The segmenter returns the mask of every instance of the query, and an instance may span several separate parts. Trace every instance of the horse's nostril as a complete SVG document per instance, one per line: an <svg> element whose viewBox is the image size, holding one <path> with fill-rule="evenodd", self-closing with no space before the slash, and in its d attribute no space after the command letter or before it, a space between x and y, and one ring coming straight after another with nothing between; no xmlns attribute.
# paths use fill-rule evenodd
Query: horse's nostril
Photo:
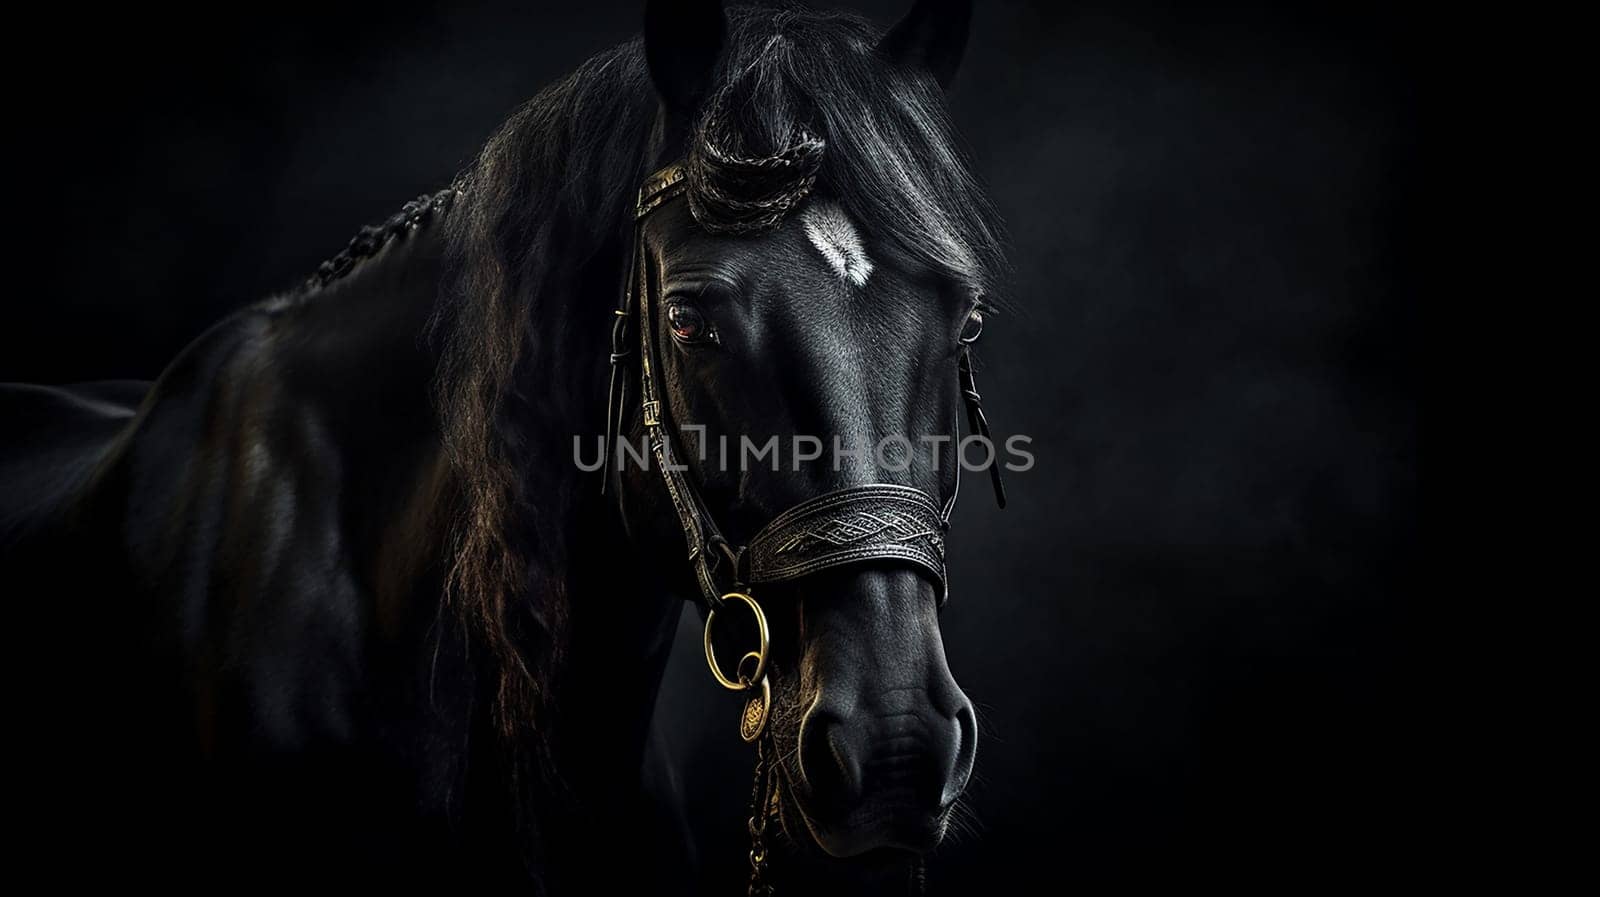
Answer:
<svg viewBox="0 0 1600 897"><path fill-rule="evenodd" d="M963 700L956 713L954 721L957 742L950 774L946 779L945 789L940 802L941 807L948 806L964 791L971 774L975 759L977 739L977 728L974 708L969 701Z"/></svg>
<svg viewBox="0 0 1600 897"><path fill-rule="evenodd" d="M814 800L838 808L850 807L860 797L861 781L860 763L849 743L849 733L836 714L816 708L806 717L800 736L799 755L800 769Z"/></svg>

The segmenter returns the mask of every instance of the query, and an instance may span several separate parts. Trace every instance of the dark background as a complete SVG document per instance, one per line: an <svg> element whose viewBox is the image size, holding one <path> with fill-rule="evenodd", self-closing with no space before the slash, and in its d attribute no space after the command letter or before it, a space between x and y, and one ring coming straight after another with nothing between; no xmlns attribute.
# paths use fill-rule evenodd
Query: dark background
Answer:
<svg viewBox="0 0 1600 897"><path fill-rule="evenodd" d="M1417 551L1417 297L1407 264L1418 116L1410 23L1385 5L981 3L952 103L977 165L1014 232L1018 314L990 322L981 381L997 430L1033 436L1038 468L1011 478L1013 506L1003 513L971 482L952 537L952 601L943 619L953 671L981 708L985 733L971 797L978 829L944 848L931 864L935 892L1026 883L1298 884L1365 880L1398 856L1410 811L1404 714L1395 699ZM36 15L15 30L39 52L4 58L11 226L24 228L0 322L0 380L57 381L154 376L178 349L224 312L295 284L364 224L447 182L513 107L596 51L637 31L640 0L591 0L573 5L356 3L304 11L280 4L167 14L144 7ZM736 707L707 679L688 628L663 694L662 715L712 861L738 872L750 757L734 738ZM910 3L877 1L851 6L887 25Z"/></svg>

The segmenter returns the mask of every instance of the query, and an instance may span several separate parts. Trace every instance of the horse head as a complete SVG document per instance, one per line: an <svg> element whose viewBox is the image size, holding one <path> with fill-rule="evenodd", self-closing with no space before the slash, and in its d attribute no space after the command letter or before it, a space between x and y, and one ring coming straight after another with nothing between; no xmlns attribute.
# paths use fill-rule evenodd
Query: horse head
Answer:
<svg viewBox="0 0 1600 897"><path fill-rule="evenodd" d="M730 687L750 692L745 735L762 741L771 768L770 807L792 839L839 858L885 849L922 852L939 844L973 767L978 732L974 708L947 666L938 613L946 597L944 540L960 474L960 420L983 427L970 361L999 272L998 229L953 140L942 95L965 45L970 4L924 0L881 38L853 19L794 14L728 17L717 3L649 4L644 50L661 105L659 163L639 197L634 245L613 354L627 372L614 378L612 419L646 464L621 464L615 481L629 532L664 568L678 571L678 588L710 609L706 650L714 672ZM757 615L772 641L752 633Z"/></svg>

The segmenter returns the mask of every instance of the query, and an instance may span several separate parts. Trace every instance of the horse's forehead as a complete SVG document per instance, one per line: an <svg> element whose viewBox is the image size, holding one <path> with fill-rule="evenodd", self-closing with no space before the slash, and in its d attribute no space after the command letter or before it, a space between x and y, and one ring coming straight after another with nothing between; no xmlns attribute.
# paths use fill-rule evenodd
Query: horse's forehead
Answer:
<svg viewBox="0 0 1600 897"><path fill-rule="evenodd" d="M821 255L832 271L845 281L857 287L865 287L875 267L855 223L839 204L829 201L817 201L807 206L800 217L803 231L811 246Z"/></svg>
<svg viewBox="0 0 1600 897"><path fill-rule="evenodd" d="M751 288L753 294L781 295L793 289L831 283L828 293L859 293L870 281L882 279L881 265L868 254L865 233L837 201L813 197L799 210L786 217L777 228L742 237L719 237L708 233L696 224L685 204L666 209L652 225L665 257L694 271L718 270Z"/></svg>
<svg viewBox="0 0 1600 897"><path fill-rule="evenodd" d="M904 329L928 320L930 306L915 294L903 257L869 242L867 232L840 202L830 197L813 197L774 229L743 237L719 237L707 233L695 223L686 204L664 208L652 226L672 278L674 270L688 273L691 278L713 273L737 289L753 308L816 323L845 316L855 324ZM865 296L875 301L858 301Z"/></svg>

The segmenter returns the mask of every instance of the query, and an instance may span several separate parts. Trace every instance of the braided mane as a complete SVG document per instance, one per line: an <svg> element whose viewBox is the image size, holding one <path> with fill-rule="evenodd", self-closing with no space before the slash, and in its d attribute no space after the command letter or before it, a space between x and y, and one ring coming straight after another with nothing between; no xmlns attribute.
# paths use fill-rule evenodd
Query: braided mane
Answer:
<svg viewBox="0 0 1600 897"><path fill-rule="evenodd" d="M424 194L406 203L399 211L379 224L363 226L341 251L319 265L315 272L306 279L299 290L302 294L320 290L344 277L360 262L376 255L391 242L408 235L433 221L435 217L448 209L454 200L463 191L453 187L431 194Z"/></svg>
<svg viewBox="0 0 1600 897"><path fill-rule="evenodd" d="M768 155L746 156L742 129L725 108L727 87L712 99L701 119L686 164L689 185L688 200L695 221L709 233L739 235L759 232L778 226L789 211L805 199L817 179L827 142L810 131L804 123L796 122L787 141Z"/></svg>

